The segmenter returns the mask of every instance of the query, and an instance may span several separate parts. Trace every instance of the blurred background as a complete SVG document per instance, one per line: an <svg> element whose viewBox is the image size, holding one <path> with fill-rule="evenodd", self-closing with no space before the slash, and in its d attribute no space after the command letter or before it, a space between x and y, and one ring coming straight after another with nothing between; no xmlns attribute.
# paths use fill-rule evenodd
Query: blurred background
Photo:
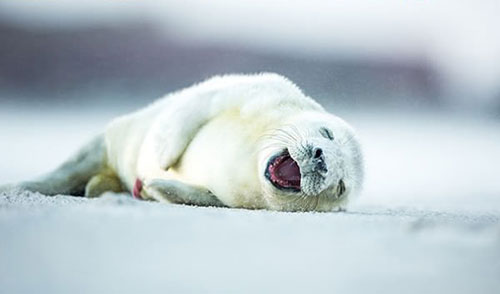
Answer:
<svg viewBox="0 0 500 294"><path fill-rule="evenodd" d="M83 2L42 0L36 1L2 0L0 6L0 164L0 183L30 178L56 166L94 134L102 130L110 119L143 106L168 92L192 85L214 75L232 73L274 72L287 76L302 88L306 94L320 101L331 111L345 118L357 128L364 145L367 173L363 203L398 203L406 205L444 205L500 207L500 181L496 168L500 163L500 32L500 1L490 0L461 2L449 0L425 1L324 1L320 0L300 1L281 0L229 1L225 0L119 1L88 0Z"/></svg>

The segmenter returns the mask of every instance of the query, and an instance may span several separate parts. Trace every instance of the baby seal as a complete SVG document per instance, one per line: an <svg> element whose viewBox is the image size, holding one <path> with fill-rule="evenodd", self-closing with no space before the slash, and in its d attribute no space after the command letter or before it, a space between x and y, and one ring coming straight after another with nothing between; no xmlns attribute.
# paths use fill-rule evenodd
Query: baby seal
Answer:
<svg viewBox="0 0 500 294"><path fill-rule="evenodd" d="M193 205L293 211L330 211L344 208L348 200L359 192L363 178L363 161L359 143L353 129L343 120L325 111L322 106L304 94L295 84L280 75L267 73L254 75L229 75L212 78L202 83L168 95L143 109L116 119L109 124L104 133L96 138L76 155L53 172L38 180L21 183L19 187L49 195L61 194L97 196L107 191L121 192L129 191L137 198Z"/></svg>

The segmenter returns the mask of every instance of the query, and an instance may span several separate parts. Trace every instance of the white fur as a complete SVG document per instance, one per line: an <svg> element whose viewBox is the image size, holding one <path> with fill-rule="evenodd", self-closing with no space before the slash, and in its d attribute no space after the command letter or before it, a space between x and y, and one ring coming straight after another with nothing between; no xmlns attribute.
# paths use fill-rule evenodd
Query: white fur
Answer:
<svg viewBox="0 0 500 294"><path fill-rule="evenodd" d="M278 112L288 105L298 106L302 109L312 109L322 111L322 107L311 99L303 95L299 88L287 79L281 76L269 73L254 75L231 75L216 77L194 86L165 96L149 106L137 112L116 119L109 125L106 131L106 141L110 163L130 187L138 176L160 175L172 164L177 161L202 125L219 114L232 109L238 110L242 117L251 117L261 112L267 112L274 109Z"/></svg>
<svg viewBox="0 0 500 294"><path fill-rule="evenodd" d="M315 121L328 123L330 127L335 128L340 137L352 134L352 130L341 120L325 112L319 104L303 94L297 86L284 77L274 74L260 74L256 75L232 75L216 77L181 91L168 95L142 110L117 119L108 126L105 136L109 164L131 191L137 177L147 182L156 179L175 179L190 184L207 188L211 191L225 204L232 207L265 208L292 210L302 210L281 204L284 200L275 201L273 194L280 193L270 188L263 177L263 169L268 158L277 150L262 145L266 135L273 135L274 130L290 124L303 129L299 131L305 141L318 136L307 133ZM318 139L313 139L325 145L324 149L335 148ZM331 175L332 181L341 176L337 173ZM322 210L330 210L333 205L326 205ZM303 116L303 122L294 118ZM360 157L360 154L352 154L348 156ZM353 182L352 186L361 184Z"/></svg>

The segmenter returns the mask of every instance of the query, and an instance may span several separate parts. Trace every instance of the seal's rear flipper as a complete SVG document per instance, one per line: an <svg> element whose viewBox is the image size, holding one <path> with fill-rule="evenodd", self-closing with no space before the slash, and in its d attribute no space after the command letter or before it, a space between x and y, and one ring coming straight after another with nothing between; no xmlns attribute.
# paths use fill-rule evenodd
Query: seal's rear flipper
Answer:
<svg viewBox="0 0 500 294"><path fill-rule="evenodd" d="M72 157L52 172L36 180L23 182L15 186L21 189L35 192L39 192L46 195L54 195L61 194L79 196L83 196L88 182L95 176L101 173L106 166L106 149L103 135L99 135L81 149Z"/></svg>
<svg viewBox="0 0 500 294"><path fill-rule="evenodd" d="M151 197L158 201L164 201L166 200L171 203L202 206L226 207L216 196L206 189L187 184L174 180L169 180L155 179L148 183L144 188L146 193Z"/></svg>

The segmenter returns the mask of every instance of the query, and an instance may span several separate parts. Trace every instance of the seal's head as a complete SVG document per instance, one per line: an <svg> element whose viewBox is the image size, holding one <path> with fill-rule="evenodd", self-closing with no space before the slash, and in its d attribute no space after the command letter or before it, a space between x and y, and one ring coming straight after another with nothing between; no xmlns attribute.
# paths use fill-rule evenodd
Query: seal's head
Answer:
<svg viewBox="0 0 500 294"><path fill-rule="evenodd" d="M346 204L347 200L360 190L363 178L362 156L359 144L355 134L351 127L343 120L325 112L314 112L302 113L285 122L280 126L271 130L262 143L262 147L259 156L259 174L265 198L271 208L286 211L330 211L341 208Z"/></svg>

